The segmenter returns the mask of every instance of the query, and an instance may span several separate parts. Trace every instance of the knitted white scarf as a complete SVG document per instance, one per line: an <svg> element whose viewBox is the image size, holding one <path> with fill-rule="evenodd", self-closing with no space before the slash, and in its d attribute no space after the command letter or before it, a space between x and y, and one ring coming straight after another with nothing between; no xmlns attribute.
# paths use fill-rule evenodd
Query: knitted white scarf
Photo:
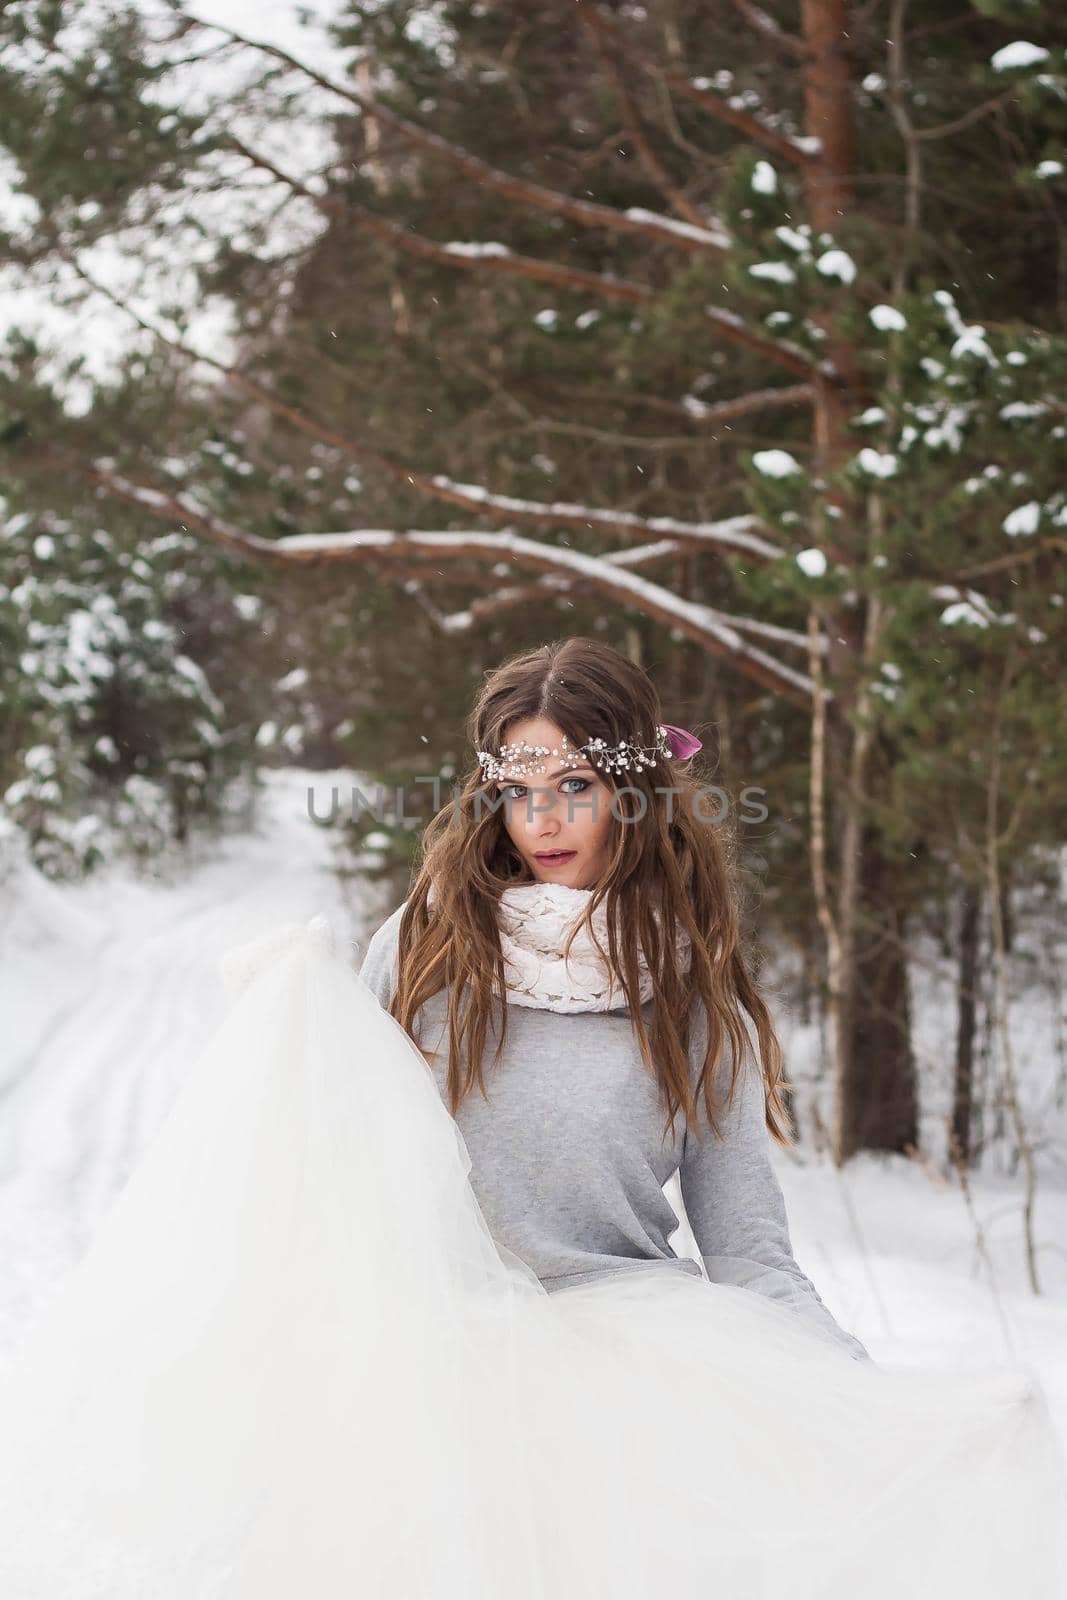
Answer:
<svg viewBox="0 0 1067 1600"><path fill-rule="evenodd" d="M627 1005L625 992L600 956L586 927L578 931L566 962L563 953L571 927L583 916L594 891L552 883L537 882L505 888L499 902L498 923L510 1004L567 1012L609 1010ZM639 955L639 991L642 1004L653 996L653 980L641 951ZM593 914L593 927L605 953L608 948L606 904L602 903ZM680 963L688 965L690 937L679 928L676 946Z"/></svg>

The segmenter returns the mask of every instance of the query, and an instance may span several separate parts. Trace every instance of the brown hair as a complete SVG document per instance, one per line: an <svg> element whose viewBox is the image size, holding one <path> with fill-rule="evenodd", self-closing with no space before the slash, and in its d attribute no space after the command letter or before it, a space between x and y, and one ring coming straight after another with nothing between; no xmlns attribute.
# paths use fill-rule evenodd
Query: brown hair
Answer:
<svg viewBox="0 0 1067 1600"><path fill-rule="evenodd" d="M601 774L612 790L613 829L609 869L594 889L582 920L590 929L593 910L605 901L610 966L622 984L643 1060L658 1082L670 1129L679 1108L693 1127L702 1089L710 1125L719 1134L711 1092L727 1035L733 1062L726 1106L753 1045L743 1013L755 1026L764 1085L767 1126L780 1145L793 1144L782 1100L782 1053L769 1013L742 950L739 915L730 866L737 850L733 832L703 816L693 800L700 786L686 764L661 755L646 769ZM420 1007L433 995L448 988L448 1095L452 1116L474 1086L487 1098L483 1067L487 1034L497 1007L501 1030L493 1065L499 1061L507 1031L505 968L496 925L496 902L508 884L531 880L506 830L500 808L485 803L491 792L477 763L425 829L413 884L398 929L398 982L388 1009L412 1037ZM576 635L514 656L489 673L466 722L472 748L498 751L512 725L539 716L553 721L577 747L598 736L611 745L634 737L650 745L663 719L655 687L642 669L603 642ZM690 1025L699 1001L709 1022L706 1056L694 1090L689 1072ZM649 1036L639 998L638 940L653 978L654 1007ZM693 956L688 970L679 972L675 942L679 924L690 936ZM680 793L655 793L673 784Z"/></svg>

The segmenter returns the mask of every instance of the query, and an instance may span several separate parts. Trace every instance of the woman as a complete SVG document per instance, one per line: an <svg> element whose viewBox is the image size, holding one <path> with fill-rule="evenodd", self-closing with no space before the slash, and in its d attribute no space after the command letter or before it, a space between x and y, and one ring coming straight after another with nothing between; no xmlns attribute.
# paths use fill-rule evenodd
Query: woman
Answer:
<svg viewBox="0 0 1067 1600"><path fill-rule="evenodd" d="M1028 1371L906 1373L878 1366L832 1318L792 1258L780 1192L767 1163L767 1130L781 1139L779 1047L742 957L719 838L685 807L690 736L663 723L649 680L613 651L579 638L512 660L489 678L471 717L479 768L431 824L410 896L370 942L360 976L335 952L325 919L279 930L227 956L234 1007L192 1072L167 1121L0 1395L0 1594L121 1600L350 1600L636 1600L715 1593L733 1600L1002 1596L1010 1582L1033 1600L1064 1595L1067 1470L1039 1384ZM706 1271L669 1249L675 1219L660 1185L677 1168Z"/></svg>
<svg viewBox="0 0 1067 1600"><path fill-rule="evenodd" d="M840 1329L792 1257L783 1198L768 1157L766 1129L788 1146L781 1098L781 1055L768 1012L746 968L719 825L703 819L697 782L684 769L701 742L678 728L662 736L656 693L646 674L603 643L574 638L515 658L492 675L472 713L468 733L480 760L457 805L444 808L429 827L414 891L372 939L360 974L405 1029L434 1035L439 1082L472 1158L471 1182L494 1234L527 1262L550 1291L652 1260L700 1276L696 1261L677 1258L668 1241L679 1223L662 1189L677 1169L688 1217L710 1278L749 1286L796 1309L838 1338L858 1359L870 1359L860 1342ZM514 966L489 1098L485 1097L483 1055L502 955ZM614 935L622 981L615 993L593 942ZM630 760L610 749L636 729L648 730L649 745ZM720 1054L731 1065L718 1071L734 1102L718 1113L709 1100ZM746 1020L755 1027L764 1071L745 1070ZM671 1138L661 1134L661 1101L685 1123ZM697 1105L703 1098L714 1126L727 1119L725 1139L709 1138ZM563 958L572 922L579 951ZM471 1009L461 1021L460 994Z"/></svg>

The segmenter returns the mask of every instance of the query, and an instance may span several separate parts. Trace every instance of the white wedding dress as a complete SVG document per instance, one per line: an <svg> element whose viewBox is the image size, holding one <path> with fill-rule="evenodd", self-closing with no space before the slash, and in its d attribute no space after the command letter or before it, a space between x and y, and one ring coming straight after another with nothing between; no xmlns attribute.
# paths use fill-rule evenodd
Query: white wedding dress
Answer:
<svg viewBox="0 0 1067 1600"><path fill-rule="evenodd" d="M4 1600L655 1600L715 1595L723 1600L1004 1600L1062 1600L1067 1591L1067 1468L1038 1379L1023 1369L921 1374L861 1363L790 1310L746 1289L643 1267L549 1294L523 1262L496 1247L468 1182L468 1153L417 1048L383 1010L318 917L231 953L227 969L235 1001L82 1260L22 1344L0 1395L0 1593Z"/></svg>

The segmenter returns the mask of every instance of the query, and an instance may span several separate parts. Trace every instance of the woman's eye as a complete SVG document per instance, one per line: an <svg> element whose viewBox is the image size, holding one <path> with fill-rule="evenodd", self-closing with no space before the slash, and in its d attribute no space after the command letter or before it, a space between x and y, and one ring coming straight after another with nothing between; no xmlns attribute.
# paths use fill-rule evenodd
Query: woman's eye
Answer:
<svg viewBox="0 0 1067 1600"><path fill-rule="evenodd" d="M526 785L516 784L511 784L503 787L500 792L502 798L506 799L522 797L514 791L525 792ZM567 784L578 784L580 788L568 792L574 794L580 794L590 787L590 780L578 777L563 780L562 789Z"/></svg>

